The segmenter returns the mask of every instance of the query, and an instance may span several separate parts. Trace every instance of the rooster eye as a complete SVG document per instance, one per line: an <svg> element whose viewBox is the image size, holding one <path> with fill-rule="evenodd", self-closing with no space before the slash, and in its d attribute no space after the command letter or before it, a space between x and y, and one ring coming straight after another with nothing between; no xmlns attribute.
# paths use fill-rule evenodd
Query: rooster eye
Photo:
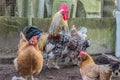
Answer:
<svg viewBox="0 0 120 80"><path fill-rule="evenodd" d="M68 14L68 12L66 11L62 11L62 14Z"/></svg>

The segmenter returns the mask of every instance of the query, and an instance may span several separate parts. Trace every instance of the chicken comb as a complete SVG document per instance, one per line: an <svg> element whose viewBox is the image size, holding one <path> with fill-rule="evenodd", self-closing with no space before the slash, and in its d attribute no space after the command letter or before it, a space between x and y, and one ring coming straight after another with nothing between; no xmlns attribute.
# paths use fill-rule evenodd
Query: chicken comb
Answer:
<svg viewBox="0 0 120 80"><path fill-rule="evenodd" d="M80 51L79 55L83 55L85 52L84 51Z"/></svg>
<svg viewBox="0 0 120 80"><path fill-rule="evenodd" d="M34 38L32 39L39 39L39 36L37 35L32 37Z"/></svg>
<svg viewBox="0 0 120 80"><path fill-rule="evenodd" d="M59 10L63 9L65 12L68 12L69 10L68 6L65 4L63 4L59 6L58 9Z"/></svg>
<svg viewBox="0 0 120 80"><path fill-rule="evenodd" d="M72 25L72 28L76 28L76 26L74 25Z"/></svg>
<svg viewBox="0 0 120 80"><path fill-rule="evenodd" d="M35 45L37 43L33 40L38 40L39 38L39 36L37 35L35 36L33 36L29 41L30 46L31 45Z"/></svg>
<svg viewBox="0 0 120 80"><path fill-rule="evenodd" d="M76 30L76 26L74 25L72 25L72 29L70 30Z"/></svg>

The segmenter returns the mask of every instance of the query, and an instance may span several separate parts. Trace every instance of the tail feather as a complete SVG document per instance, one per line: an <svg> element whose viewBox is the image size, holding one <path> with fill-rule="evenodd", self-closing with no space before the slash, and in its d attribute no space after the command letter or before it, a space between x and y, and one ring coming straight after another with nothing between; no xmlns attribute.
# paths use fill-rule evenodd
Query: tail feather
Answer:
<svg viewBox="0 0 120 80"><path fill-rule="evenodd" d="M26 26L22 31L24 34L27 40L28 40L32 39L30 38L36 35L39 35L43 32L37 28L39 27L33 26Z"/></svg>
<svg viewBox="0 0 120 80"><path fill-rule="evenodd" d="M113 72L116 70L120 69L119 68L120 63L119 62L115 62L113 63L112 63L109 65Z"/></svg>
<svg viewBox="0 0 120 80"><path fill-rule="evenodd" d="M110 64L110 66L113 72L113 76L115 77L120 76L120 63L119 62L115 62L115 63Z"/></svg>
<svg viewBox="0 0 120 80"><path fill-rule="evenodd" d="M48 34L47 33L43 33L43 35L42 33L39 39L38 38L38 43L39 49L43 51L45 48L48 36Z"/></svg>

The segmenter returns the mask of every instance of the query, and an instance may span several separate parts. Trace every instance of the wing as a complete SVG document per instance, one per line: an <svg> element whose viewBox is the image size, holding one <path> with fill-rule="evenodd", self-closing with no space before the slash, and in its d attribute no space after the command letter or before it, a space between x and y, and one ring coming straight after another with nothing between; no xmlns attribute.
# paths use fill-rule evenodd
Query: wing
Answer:
<svg viewBox="0 0 120 80"><path fill-rule="evenodd" d="M99 76L98 66L96 65L89 65L89 67L90 71L88 72L86 76L87 76L89 80L98 80Z"/></svg>
<svg viewBox="0 0 120 80"><path fill-rule="evenodd" d="M86 75L90 80L110 80L112 75L112 71L111 71L109 66L107 66L103 65L105 66L101 65L103 66L97 65L91 65L89 66L90 70Z"/></svg>
<svg viewBox="0 0 120 80"><path fill-rule="evenodd" d="M99 80L110 80L112 75L112 71L109 66L100 66L99 69L100 75Z"/></svg>
<svg viewBox="0 0 120 80"><path fill-rule="evenodd" d="M99 75L98 66L94 64L90 65L92 64L89 64L85 66L81 69L80 70L83 80L98 80L99 79Z"/></svg>
<svg viewBox="0 0 120 80"><path fill-rule="evenodd" d="M46 45L47 40L48 36L48 34L46 33L42 33L44 34L41 34L40 38L38 40L38 45L40 50L43 51Z"/></svg>

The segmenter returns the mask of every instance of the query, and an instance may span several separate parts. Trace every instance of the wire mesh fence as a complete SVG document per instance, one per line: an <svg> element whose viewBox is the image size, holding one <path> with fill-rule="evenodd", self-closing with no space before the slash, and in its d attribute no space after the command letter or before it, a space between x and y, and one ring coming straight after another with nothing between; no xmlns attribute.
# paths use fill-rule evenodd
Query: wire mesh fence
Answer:
<svg viewBox="0 0 120 80"><path fill-rule="evenodd" d="M16 0L0 0L0 16L15 16L16 8Z"/></svg>
<svg viewBox="0 0 120 80"><path fill-rule="evenodd" d="M91 17L95 18L97 13L99 15L97 16L104 17L113 17L113 11L114 11L116 7L115 6L114 1L117 1L115 0L86 0L88 1L80 0L0 0L0 16L10 16L25 17L29 17L27 16L31 15L31 17L36 18L48 18L52 17L52 16L56 10L58 5L62 3L64 3L68 4L70 10L69 13L69 17L71 18L80 17L78 18L83 17Z"/></svg>

